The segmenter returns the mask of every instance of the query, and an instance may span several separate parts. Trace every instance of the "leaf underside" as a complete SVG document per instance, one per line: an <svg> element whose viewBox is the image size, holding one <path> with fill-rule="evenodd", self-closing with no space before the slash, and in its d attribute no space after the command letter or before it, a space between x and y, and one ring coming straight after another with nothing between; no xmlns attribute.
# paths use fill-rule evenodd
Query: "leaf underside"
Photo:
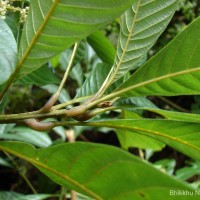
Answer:
<svg viewBox="0 0 200 200"><path fill-rule="evenodd" d="M13 72L14 72L16 63L17 61L17 45L15 39L11 30L5 22L0 18L0 85L4 84L8 79Z"/></svg>
<svg viewBox="0 0 200 200"><path fill-rule="evenodd" d="M200 18L197 18L170 43L162 50L155 56L151 59L142 67L138 70L125 82L117 89L115 94L125 97L131 96L154 95L166 96L189 95L200 94L200 87L196 87L200 84L200 38L198 37L200 33Z"/></svg>
<svg viewBox="0 0 200 200"><path fill-rule="evenodd" d="M138 67L138 65L144 58L149 50L154 44L158 38L165 29L172 17L177 7L177 0L166 0L162 1L148 0L136 0L130 9L129 9L123 14L121 22L121 31L118 43L117 52L114 65L112 69L112 73L111 75L115 77L113 81L115 81L132 69Z"/></svg>
<svg viewBox="0 0 200 200"><path fill-rule="evenodd" d="M51 58L76 42L87 36L99 28L103 26L118 16L127 8L131 5L133 0L128 0L125 2L122 0L98 0L94 1L90 0L76 0L72 1L68 0L36 0L38 1L33 0L30 4L30 8L26 23L25 23L20 45L18 68L21 68L18 78L22 77L37 69Z"/></svg>

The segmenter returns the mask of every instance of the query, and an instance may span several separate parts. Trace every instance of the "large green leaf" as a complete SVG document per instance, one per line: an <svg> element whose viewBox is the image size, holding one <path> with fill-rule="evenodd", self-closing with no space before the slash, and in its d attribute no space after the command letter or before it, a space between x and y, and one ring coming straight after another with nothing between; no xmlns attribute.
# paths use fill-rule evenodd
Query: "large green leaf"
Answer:
<svg viewBox="0 0 200 200"><path fill-rule="evenodd" d="M8 79L15 69L15 67L17 60L17 45L15 39L11 30L7 24L0 18L0 85L4 84Z"/></svg>
<svg viewBox="0 0 200 200"><path fill-rule="evenodd" d="M85 0L72 0L74 1L66 0L37 0L39 1L31 0L30 3L30 8L27 20L25 24L20 44L19 61L17 67L19 70L21 67L20 73L18 77L22 77L38 68L48 60L68 47L77 41L87 36L97 29L103 26L118 16L132 4L133 0L128 0L124 2L124 0Z"/></svg>
<svg viewBox="0 0 200 200"><path fill-rule="evenodd" d="M45 65L31 73L24 77L18 80L15 84L18 85L35 85L39 86L51 84L59 84L60 82L60 80L53 71L54 70L47 66L49 65Z"/></svg>
<svg viewBox="0 0 200 200"><path fill-rule="evenodd" d="M134 120L131 119L127 120L118 120L99 122L89 122L84 125L97 126L103 127L102 126L114 128L131 131L140 133L151 138L156 139L159 141L164 143L185 154L192 158L199 160L200 160L200 137L199 135L200 123L187 122L183 121L168 120L150 119L136 119Z"/></svg>
<svg viewBox="0 0 200 200"><path fill-rule="evenodd" d="M189 122L200 122L200 114L186 113L174 111L164 110L160 109L149 100L147 98L143 97L128 97L126 98L121 98L115 102L113 104L114 107L125 110L136 112L140 110L144 110L152 112L157 114L167 119L174 120Z"/></svg>
<svg viewBox="0 0 200 200"><path fill-rule="evenodd" d="M162 149L165 145L157 140L151 138L147 136L141 134L136 131L132 132L127 130L120 130L119 128L116 132L121 145L123 148L127 149L130 147L135 147L143 149L151 149L157 151ZM122 118L125 119L141 119L143 118L135 113L136 112L150 109L151 110L159 110L151 101L144 97L130 97L128 98L121 98L115 102L113 104L114 107L121 109L123 109L123 113Z"/></svg>
<svg viewBox="0 0 200 200"><path fill-rule="evenodd" d="M116 51L113 45L108 39L101 31L97 31L88 37L87 40L94 50L99 57L104 62L112 65L114 63L114 59L115 57Z"/></svg>
<svg viewBox="0 0 200 200"><path fill-rule="evenodd" d="M123 129L117 129L116 132L118 138L120 143L123 148L127 149L131 147L134 147L142 149L150 149L156 151L158 151L165 147L165 144L160 142L157 140L149 137L137 132L138 131L130 131ZM142 117L133 112L127 111L124 110L123 113L122 119L142 119Z"/></svg>
<svg viewBox="0 0 200 200"><path fill-rule="evenodd" d="M99 63L93 68L91 73L90 74L86 79L84 83L80 89L79 89L77 94L76 97L81 97L88 96L92 95L96 93L103 83L105 79L111 68L111 66L107 64L103 63Z"/></svg>
<svg viewBox="0 0 200 200"><path fill-rule="evenodd" d="M144 109L158 114L162 116L167 119L174 120L190 122L196 122L200 123L200 115L198 114L186 113L173 111L169 111L156 108L146 108Z"/></svg>
<svg viewBox="0 0 200 200"><path fill-rule="evenodd" d="M35 146L39 147L44 148L48 146L52 145L52 141L48 134L44 132L35 131L27 127L15 127L8 131L4 131L4 133L0 134L0 139L16 141L26 142L34 145Z"/></svg>
<svg viewBox="0 0 200 200"><path fill-rule="evenodd" d="M168 45L160 52L135 73L125 82L119 87L113 95L116 96L128 96L153 95L157 95L170 96L181 95L200 94L200 87L197 86L200 84L200 40L199 36L200 32L200 18L198 18L193 22L182 32Z"/></svg>
<svg viewBox="0 0 200 200"><path fill-rule="evenodd" d="M121 98L114 102L113 105L113 106L117 108L130 110L139 109L141 108L141 110L147 108L158 108L155 104L145 97L129 97L125 98Z"/></svg>
<svg viewBox="0 0 200 200"><path fill-rule="evenodd" d="M78 91L76 97L80 97L89 96L95 94L99 90L107 76L111 68L111 65L104 63L99 63L97 64L96 64L89 75L86 79L82 86ZM121 84L123 80L121 79L114 83L107 89L106 93L108 94L112 92L114 90Z"/></svg>
<svg viewBox="0 0 200 200"><path fill-rule="evenodd" d="M149 50L154 44L158 38L164 30L170 21L177 7L178 0L166 0L162 1L148 0L136 0L130 9L125 12L122 17L121 27L121 31L118 43L117 53L111 75L114 76L114 81L118 79L130 70L138 67L138 63L140 63L144 58Z"/></svg>
<svg viewBox="0 0 200 200"><path fill-rule="evenodd" d="M34 147L27 144L14 142L0 142L0 149L26 160L31 163L56 182L62 185L87 195L97 200L113 199L118 200L130 200L134 199L138 200L147 199L176 199L175 196L170 196L169 194L170 190L178 190L180 189L189 191L191 188L168 176L128 153L116 148L108 146L96 144L84 143L65 144L57 145L43 149L35 149ZM187 200L188 196L184 196L181 198ZM197 199L199 198L194 196L193 199Z"/></svg>

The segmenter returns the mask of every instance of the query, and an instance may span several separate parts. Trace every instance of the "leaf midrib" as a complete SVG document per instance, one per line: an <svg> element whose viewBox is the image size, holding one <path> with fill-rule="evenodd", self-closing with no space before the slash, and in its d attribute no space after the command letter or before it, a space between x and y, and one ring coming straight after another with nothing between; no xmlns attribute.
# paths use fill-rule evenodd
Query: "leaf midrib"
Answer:
<svg viewBox="0 0 200 200"><path fill-rule="evenodd" d="M139 83L135 85L130 86L114 92L109 95L108 95L104 97L103 97L97 101L93 103L96 105L96 103L97 103L108 100L109 99L120 96L120 94L125 93L131 90L146 86L146 85L154 83L160 81L170 78L176 77L177 76L184 75L189 73L196 72L200 71L200 65L199 67L191 69L189 69L173 73L158 77L154 78L150 80L145 81L141 83ZM124 84L123 82L122 86Z"/></svg>
<svg viewBox="0 0 200 200"><path fill-rule="evenodd" d="M87 124L86 122L86 127L87 125L92 126L104 126L112 128L123 129L123 130L125 129L131 131L137 131L146 135L144 132L146 132L150 134L159 136L165 138L169 140L174 141L181 144L185 145L192 148L193 149L198 151L199 152L200 152L200 148L191 144L192 143L188 143L188 142L175 137L170 136L162 133L158 131L149 130L138 127L134 127L134 126L132 127L124 125L123 126L110 124L106 122L107 123L102 122L98 123L97 121L97 123L93 122L88 122ZM132 121L134 121L133 119ZM143 121L145 121L144 119Z"/></svg>
<svg viewBox="0 0 200 200"><path fill-rule="evenodd" d="M123 50L123 52L120 59L119 58L119 62L116 67L113 67L114 71L113 75L112 73L111 82L113 82L115 78L115 77L117 74L123 62L124 57L126 54L129 44L130 40L131 40L132 34L134 30L135 24L137 20L138 11L141 3L141 0L139 0L137 6L135 13L135 14L131 27L131 31L130 29L126 44ZM117 54L116 56L118 56Z"/></svg>
<svg viewBox="0 0 200 200"><path fill-rule="evenodd" d="M37 31L28 47L23 55L19 61L16 67L16 71L18 72L23 65L24 61L26 60L30 53L33 47L40 36L45 27L49 20L57 5L59 1L60 0L54 0L53 3L44 19L41 25Z"/></svg>
<svg viewBox="0 0 200 200"><path fill-rule="evenodd" d="M65 180L66 180L73 185L79 188L87 194L91 196L91 197L96 199L97 200L104 200L99 196L97 195L93 192L81 184L80 184L72 179L70 177L58 172L58 171L55 170L47 166L42 163L41 163L34 159L29 158L12 150L8 149L4 147L0 146L0 148L1 150L9 153L29 162L38 167L40 167L52 173Z"/></svg>

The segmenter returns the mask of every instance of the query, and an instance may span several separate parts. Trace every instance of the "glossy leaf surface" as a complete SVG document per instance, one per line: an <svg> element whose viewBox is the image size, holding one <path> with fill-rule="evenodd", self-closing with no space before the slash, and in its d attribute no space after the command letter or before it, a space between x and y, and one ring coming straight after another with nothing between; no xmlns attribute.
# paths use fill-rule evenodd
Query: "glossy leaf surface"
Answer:
<svg viewBox="0 0 200 200"><path fill-rule="evenodd" d="M23 143L11 142L0 142L0 149L26 160L34 165L57 183L85 194L97 200L112 199L120 200L123 199L130 200L134 198L140 200L145 199L158 199L157 196L169 196L169 190L172 189L176 190L181 189L190 190L191 188L166 175L152 167L148 164L129 154L116 148L103 145L86 143L79 143L55 145L49 148L36 150L34 147ZM187 199L184 195L182 199Z"/></svg>

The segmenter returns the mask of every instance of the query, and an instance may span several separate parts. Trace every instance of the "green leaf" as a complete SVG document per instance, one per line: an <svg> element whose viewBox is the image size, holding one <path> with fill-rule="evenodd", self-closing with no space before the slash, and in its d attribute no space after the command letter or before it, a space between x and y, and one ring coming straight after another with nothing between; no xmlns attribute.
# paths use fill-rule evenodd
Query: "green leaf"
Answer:
<svg viewBox="0 0 200 200"><path fill-rule="evenodd" d="M93 199L82 194L78 193L77 194L77 200L93 200Z"/></svg>
<svg viewBox="0 0 200 200"><path fill-rule="evenodd" d="M78 91L76 97L76 98L81 97L89 96L95 94L100 88L104 82L111 68L111 65L104 63L99 63L97 64L96 64L92 70L92 71L86 79L82 86ZM116 89L123 81L124 80L120 79L114 83L107 89L106 94L108 94L112 93L112 91Z"/></svg>
<svg viewBox="0 0 200 200"><path fill-rule="evenodd" d="M26 195L14 192L1 191L0 194L0 199L3 200L43 200L48 198L52 196L53 195L45 194L40 194Z"/></svg>
<svg viewBox="0 0 200 200"><path fill-rule="evenodd" d="M145 97L128 97L126 98L121 98L113 103L113 107L114 106L118 108L127 109L125 108L129 109L146 108L157 108L157 106L150 101L150 100Z"/></svg>
<svg viewBox="0 0 200 200"><path fill-rule="evenodd" d="M86 40L82 40L81 42L80 40L78 47L75 57L73 61L73 64L74 66L83 60L86 54L87 48L87 44Z"/></svg>
<svg viewBox="0 0 200 200"><path fill-rule="evenodd" d="M70 73L70 77L76 81L80 85L78 86L82 86L83 82L84 75L83 73L83 69L81 67L79 62L81 62L85 57L88 49L87 48L87 44L85 40L84 40L80 42L73 62L73 67ZM72 53L72 49L70 48L61 53L60 58L60 68L65 71L69 64Z"/></svg>
<svg viewBox="0 0 200 200"><path fill-rule="evenodd" d="M10 131L11 130L12 130L15 125L16 124L1 124L0 129L0 135Z"/></svg>
<svg viewBox="0 0 200 200"><path fill-rule="evenodd" d="M70 97L67 90L63 88L60 95L59 96L58 100L62 103L64 103L70 100ZM41 87L46 90L51 94L55 94L58 89L58 86L54 84L49 84L51 85L46 85Z"/></svg>
<svg viewBox="0 0 200 200"><path fill-rule="evenodd" d="M4 158L0 157L0 166L2 166L12 168L13 166ZM0 199L1 199L1 198L0 197Z"/></svg>
<svg viewBox="0 0 200 200"><path fill-rule="evenodd" d="M2 100L1 102L0 100L0 114L3 114L5 109L9 102L9 99L10 95L9 97L10 92L7 92L3 99ZM0 92L2 88L0 86Z"/></svg>
<svg viewBox="0 0 200 200"><path fill-rule="evenodd" d="M129 9L123 14L121 22L121 31L118 43L117 53L112 71L111 76L115 76L113 81L115 81L132 69L138 68L138 63L142 62L146 56L146 55L149 50L154 44L158 38L164 30L170 21L177 7L178 0L159 1L151 0L136 0L130 9Z"/></svg>
<svg viewBox="0 0 200 200"><path fill-rule="evenodd" d="M191 190L190 187L170 177L159 171L132 155L117 148L103 145L86 143L76 143L55 145L44 149L35 149L34 147L27 144L14 142L0 142L0 149L23 159L31 163L56 182L66 187L87 195L97 200L112 199L120 200L145 199L157 199L158 196L168 197L171 189L176 190L180 189L185 190ZM187 196L181 198L187 200ZM198 199L195 195L192 199Z"/></svg>
<svg viewBox="0 0 200 200"><path fill-rule="evenodd" d="M46 65L45 65L31 73L24 77L18 80L15 84L18 85L35 85L39 86L51 84L59 84L61 80L53 73L52 69L51 69Z"/></svg>
<svg viewBox="0 0 200 200"><path fill-rule="evenodd" d="M78 0L71 1L69 0L37 0L39 1L32 0L30 3L30 8L23 32L20 45L19 60L17 68L21 69L18 78L26 75L35 70L50 59L64 50L76 42L86 37L96 30L103 26L117 17L132 4L133 0L128 0L124 2L124 0L85 0L86 1Z"/></svg>
<svg viewBox="0 0 200 200"><path fill-rule="evenodd" d="M8 79L13 72L14 72L16 63L17 61L17 45L15 39L11 30L7 24L0 18L0 85L4 84Z"/></svg>
<svg viewBox="0 0 200 200"><path fill-rule="evenodd" d="M66 129L62 126L57 127L53 128L54 132L59 135L62 141L65 142L66 140Z"/></svg>
<svg viewBox="0 0 200 200"><path fill-rule="evenodd" d="M170 175L173 175L175 170L176 165L176 161L173 159L161 159L163 160L159 160L153 163L153 164L156 168L161 170L165 172Z"/></svg>
<svg viewBox="0 0 200 200"><path fill-rule="evenodd" d="M196 175L198 176L199 175L200 167L200 162L193 162L188 164L190 165L177 170L175 174L176 177L181 180L186 180Z"/></svg>
<svg viewBox="0 0 200 200"><path fill-rule="evenodd" d="M113 95L127 96L154 95L172 96L181 95L200 94L200 88L196 86L199 85L200 75L200 40L198 36L200 33L200 18L197 18L168 45L160 52L135 73L125 82L119 87Z"/></svg>
<svg viewBox="0 0 200 200"><path fill-rule="evenodd" d="M107 76L111 68L111 65L104 63L98 63L97 66L96 64L92 70L92 71L86 79L84 83L80 89L79 89L76 97L80 97L89 96L94 94L99 90ZM122 82L121 78L120 80L111 85L107 90L106 93L110 93L122 83Z"/></svg>
<svg viewBox="0 0 200 200"><path fill-rule="evenodd" d="M51 145L52 143L52 142L50 138L47 133L36 131L33 130L29 128L25 127L17 127L13 128L9 131L2 134L0 134L0 139L13 140L17 141L21 141L29 143L34 145L38 147L44 148Z"/></svg>
<svg viewBox="0 0 200 200"><path fill-rule="evenodd" d="M198 114L185 113L181 112L169 111L156 108L146 108L144 109L158 114L162 116L167 119L172 120L182 121L189 122L198 122L199 124L200 120L200 115Z"/></svg>
<svg viewBox="0 0 200 200"><path fill-rule="evenodd" d="M77 64L72 70L70 73L70 77L74 80L77 81L77 82L80 88L83 84L84 80L84 78L83 69L82 69L80 64Z"/></svg>
<svg viewBox="0 0 200 200"><path fill-rule="evenodd" d="M181 121L170 120L148 119L128 119L124 120L118 120L99 122L91 122L85 123L85 126L94 126L107 127L125 130L136 132L149 137L157 140L164 143L194 159L200 160L200 152L199 133L200 123L187 122Z"/></svg>
<svg viewBox="0 0 200 200"><path fill-rule="evenodd" d="M18 25L19 25L16 18L15 17L7 16L6 17L5 21L10 28L16 40L17 40L18 33L19 29L18 31Z"/></svg>
<svg viewBox="0 0 200 200"><path fill-rule="evenodd" d="M76 96L77 98L81 97L88 96L95 94L99 89L103 83L105 79L111 68L111 66L107 64L103 63L98 63L92 70L92 71L86 79L84 83L80 89L79 89L77 94Z"/></svg>
<svg viewBox="0 0 200 200"><path fill-rule="evenodd" d="M83 40L79 42L77 51L75 57L73 61L73 66L74 66L80 62L81 62L84 57L85 57L87 49L87 44L85 40ZM60 58L61 69L66 70L66 69L69 64L72 52L72 50L73 49L69 48L67 49L63 52L61 53Z"/></svg>
<svg viewBox="0 0 200 200"><path fill-rule="evenodd" d="M165 145L157 140L154 139L141 134L136 131L132 132L124 129L123 130L117 129L116 132L121 145L123 148L127 149L131 147L134 147L142 149L150 149L156 151L158 151L162 149ZM127 111L123 111L123 119L134 119L135 117L135 113ZM142 118L137 116L137 119L141 119Z"/></svg>
<svg viewBox="0 0 200 200"><path fill-rule="evenodd" d="M108 39L101 31L98 31L94 33L87 38L88 43L89 43L101 60L105 63L111 64L111 66L114 62L114 58L115 58L116 51L114 47Z"/></svg>
<svg viewBox="0 0 200 200"><path fill-rule="evenodd" d="M135 112L139 110L144 110L152 112L157 114L167 119L172 120L182 121L189 122L200 122L200 114L185 113L181 112L164 110L160 109L154 104L151 101L144 97L128 97L126 98L121 98L115 102L114 102L113 106L120 109L127 110Z"/></svg>

